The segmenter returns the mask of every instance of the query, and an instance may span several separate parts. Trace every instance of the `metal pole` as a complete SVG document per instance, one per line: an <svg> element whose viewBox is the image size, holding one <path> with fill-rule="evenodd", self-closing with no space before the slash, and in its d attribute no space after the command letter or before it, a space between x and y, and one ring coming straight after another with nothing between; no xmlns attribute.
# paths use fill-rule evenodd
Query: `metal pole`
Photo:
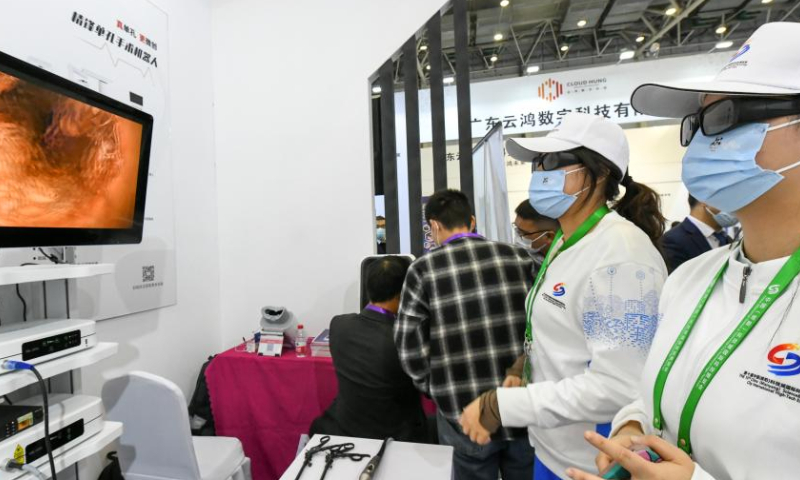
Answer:
<svg viewBox="0 0 800 480"><path fill-rule="evenodd" d="M655 34L642 45L635 53L636 58L639 56L653 44L678 25L692 13L709 0L695 0L686 6L684 10L679 13L674 19L666 24L659 32Z"/></svg>
<svg viewBox="0 0 800 480"><path fill-rule="evenodd" d="M518 40L512 25L510 28L511 33L516 47L516 49L519 55L522 65L523 67L525 64L525 60L520 48Z"/></svg>
<svg viewBox="0 0 800 480"><path fill-rule="evenodd" d="M390 58L384 63L379 72L381 91L381 130L383 174L383 187L385 201L386 237L386 254L400 254L399 216L397 168L397 161L394 90L393 74L394 70L393 62Z"/></svg>
<svg viewBox="0 0 800 480"><path fill-rule="evenodd" d="M444 98L444 90L442 69L441 20L441 15L437 12L429 21L427 26L428 30L429 54L431 68L429 72L431 107L434 191L447 188L446 143Z"/></svg>
<svg viewBox="0 0 800 480"><path fill-rule="evenodd" d="M563 60L564 56L564 55L561 54L560 44L559 46L556 35L551 22L550 26L550 30L552 35L552 37L554 44L555 50L559 58L559 60Z"/></svg>
<svg viewBox="0 0 800 480"><path fill-rule="evenodd" d="M472 148L472 132L470 94L469 49L469 22L467 8L467 0L454 0L453 13L455 36L456 58L456 77L459 145L460 189L469 199L475 209L474 196Z"/></svg>
<svg viewBox="0 0 800 480"><path fill-rule="evenodd" d="M794 13L794 11L800 7L800 1L799 1L782 17L780 21L784 21L790 16Z"/></svg>
<svg viewBox="0 0 800 480"><path fill-rule="evenodd" d="M403 59L405 105L408 178L409 218L411 253L418 257L423 254L424 242L421 198L422 196L419 109L418 89L416 69L416 43L413 35L406 43L403 49Z"/></svg>
<svg viewBox="0 0 800 480"><path fill-rule="evenodd" d="M543 22L542 27L539 33L537 38L531 47L528 53L525 58L525 62L526 66L535 49L539 44L545 32L549 22Z"/></svg>

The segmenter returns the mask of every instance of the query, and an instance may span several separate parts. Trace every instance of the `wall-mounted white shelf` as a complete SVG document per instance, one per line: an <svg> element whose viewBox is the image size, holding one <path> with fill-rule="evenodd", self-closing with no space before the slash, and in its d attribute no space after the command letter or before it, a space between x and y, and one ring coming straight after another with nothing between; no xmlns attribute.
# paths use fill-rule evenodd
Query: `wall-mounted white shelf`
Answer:
<svg viewBox="0 0 800 480"><path fill-rule="evenodd" d="M66 279L83 278L109 274L113 273L115 269L115 264L103 263L105 264L55 264L33 265L14 267L4 267L0 268L0 286L5 285Z"/></svg>
<svg viewBox="0 0 800 480"><path fill-rule="evenodd" d="M37 282L83 278L112 274L115 270L115 264L45 264L0 268L0 286ZM115 355L118 350L118 343L101 342L91 348L42 363L35 366L43 378L49 378L88 366ZM62 471L91 456L96 455L121 436L123 425L118 422L104 422L102 430L74 447L56 456L55 461L55 471ZM5 395L37 383L37 378L31 371L23 370L0 374L0 395ZM36 477L26 472L19 472L9 478L0 472L0 478L7 478L31 480ZM39 468L48 477L52 477L49 463ZM71 385L69 393L75 393Z"/></svg>
<svg viewBox="0 0 800 480"><path fill-rule="evenodd" d="M76 463L100 452L121 436L123 429L123 424L118 422L105 421L103 428L100 432L72 448L55 457L54 461L57 472L63 471ZM25 472L21 472L22 474L16 477L11 477L15 480L31 480L37 478L33 475ZM48 462L38 469L47 477L52 477Z"/></svg>
<svg viewBox="0 0 800 480"><path fill-rule="evenodd" d="M95 346L86 350L36 365L43 378L50 378L63 373L88 366L115 355L118 350L118 344L110 342L100 342ZM22 370L0 375L0 396L8 394L37 382L35 375L30 371Z"/></svg>

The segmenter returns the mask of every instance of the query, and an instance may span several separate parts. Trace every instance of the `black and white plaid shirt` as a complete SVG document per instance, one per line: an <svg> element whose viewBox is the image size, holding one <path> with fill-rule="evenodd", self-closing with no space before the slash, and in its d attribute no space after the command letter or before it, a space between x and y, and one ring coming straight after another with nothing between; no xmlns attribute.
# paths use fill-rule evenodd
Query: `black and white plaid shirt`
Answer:
<svg viewBox="0 0 800 480"><path fill-rule="evenodd" d="M533 261L524 248L473 237L461 237L421 257L412 264L405 279L398 316L395 323L394 334L401 364L418 388L432 397L442 415L452 422L457 422L463 408L485 391L500 386L505 378L505 372L523 352L526 317L525 298L533 282L532 273ZM502 429L496 437L506 440L527 436L526 432Z"/></svg>

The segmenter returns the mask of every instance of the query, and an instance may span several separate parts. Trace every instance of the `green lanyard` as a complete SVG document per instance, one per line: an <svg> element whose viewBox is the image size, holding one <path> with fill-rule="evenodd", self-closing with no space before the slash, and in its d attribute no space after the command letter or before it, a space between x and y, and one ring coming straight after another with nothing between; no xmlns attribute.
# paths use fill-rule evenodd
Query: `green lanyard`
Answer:
<svg viewBox="0 0 800 480"><path fill-rule="evenodd" d="M582 223L570 237L566 240L561 248L556 252L557 245L563 236L562 229L558 230L552 243L547 253L526 301L526 311L527 321L525 335L525 352L528 357L530 356L529 350L533 339L532 332L532 309L535 298L541 286L542 281L549 266L556 256L576 244L601 221L604 216L611 212L609 207L605 204L600 207ZM530 362L526 361L524 367L524 379L526 383L531 380Z"/></svg>
<svg viewBox="0 0 800 480"><path fill-rule="evenodd" d="M681 414L678 435L678 446L688 454L692 453L690 437L692 423L699 401L711 382L723 365L758 323L769 308L784 292L800 272L800 248L786 262L736 328L705 366L691 390ZM727 269L729 262L726 260L709 285L671 349L658 373L654 389L654 406L653 425L656 430L663 431L664 421L661 407L664 389L670 372L704 309L713 291Z"/></svg>

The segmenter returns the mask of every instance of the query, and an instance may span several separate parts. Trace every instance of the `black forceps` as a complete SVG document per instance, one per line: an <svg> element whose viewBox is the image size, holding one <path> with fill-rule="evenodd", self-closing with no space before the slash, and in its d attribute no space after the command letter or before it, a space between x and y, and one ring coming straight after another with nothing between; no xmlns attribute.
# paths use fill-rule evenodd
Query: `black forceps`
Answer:
<svg viewBox="0 0 800 480"><path fill-rule="evenodd" d="M313 456L322 452L333 452L331 451L339 452L350 451L355 447L353 443L347 443L335 445L330 445L326 446L330 440L330 436L327 435L320 438L320 443L314 447L308 449L304 455L304 462L295 479L296 480L300 479L306 467L311 466Z"/></svg>
<svg viewBox="0 0 800 480"><path fill-rule="evenodd" d="M336 459L342 458L349 459L355 462L359 462L371 456L369 454L353 453L346 453L355 446L345 449L337 450L331 449L326 453L325 464L325 468L320 480L324 480L328 472L332 467L333 463ZM349 446L354 444L345 444Z"/></svg>

